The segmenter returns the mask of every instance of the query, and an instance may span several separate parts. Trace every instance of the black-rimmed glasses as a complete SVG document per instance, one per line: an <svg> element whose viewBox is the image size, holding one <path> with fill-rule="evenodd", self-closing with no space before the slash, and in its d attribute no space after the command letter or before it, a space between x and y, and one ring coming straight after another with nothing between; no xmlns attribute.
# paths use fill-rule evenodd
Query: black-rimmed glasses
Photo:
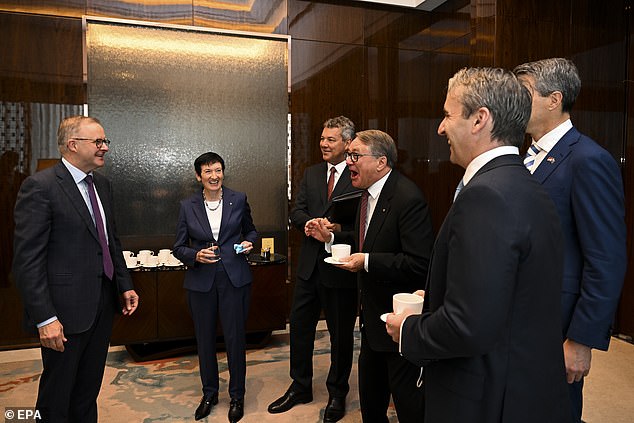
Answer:
<svg viewBox="0 0 634 423"><path fill-rule="evenodd" d="M347 160L349 158L352 163L356 163L358 161L360 157L367 156L379 157L382 155L372 154L364 154L353 152L345 152L343 157Z"/></svg>
<svg viewBox="0 0 634 423"><path fill-rule="evenodd" d="M95 144L95 146L99 149L104 145L109 146L111 142L109 139L105 138L102 139L100 138L95 139L89 138L72 137L72 139L79 140L84 140L89 141Z"/></svg>

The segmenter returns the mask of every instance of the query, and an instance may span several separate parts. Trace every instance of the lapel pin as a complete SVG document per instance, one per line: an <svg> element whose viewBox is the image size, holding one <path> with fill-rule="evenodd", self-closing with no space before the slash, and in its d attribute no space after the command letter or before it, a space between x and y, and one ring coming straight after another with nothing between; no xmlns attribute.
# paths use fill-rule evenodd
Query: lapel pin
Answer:
<svg viewBox="0 0 634 423"><path fill-rule="evenodd" d="M548 162L552 164L555 162L555 158L551 156L550 155L547 159Z"/></svg>

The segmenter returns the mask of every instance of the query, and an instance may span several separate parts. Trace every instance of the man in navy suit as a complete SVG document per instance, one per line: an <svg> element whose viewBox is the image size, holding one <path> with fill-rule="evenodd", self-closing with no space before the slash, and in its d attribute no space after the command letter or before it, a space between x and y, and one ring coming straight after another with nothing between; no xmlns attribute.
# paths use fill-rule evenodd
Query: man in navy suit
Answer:
<svg viewBox="0 0 634 423"><path fill-rule="evenodd" d="M393 295L402 292L412 292L424 287L433 239L433 232L427 203L420 189L410 180L395 169L397 161L397 148L395 142L387 133L377 130L367 130L358 133L347 149L346 158L353 186L364 191L360 204L354 233L330 233L323 220L316 220L308 226L310 233L319 239L338 242L346 241L354 245L357 251L337 267L357 273L360 293L361 346L358 367L360 405L363 423L388 423L387 411L391 397L400 423L420 422L423 411L423 390L421 386L421 368L405 360L398 352L397 346L386 333L381 315L391 311Z"/></svg>
<svg viewBox="0 0 634 423"><path fill-rule="evenodd" d="M564 364L559 327L560 311L559 286L562 274L563 242L556 210L547 193L523 166L519 151L530 114L530 94L510 71L490 68L461 69L449 81L443 119L437 131L448 138L451 162L465 168L460 190L442 225L434 245L425 292L425 301L422 315L407 317L403 314L387 316L387 330L405 358L425 368L425 421L436 423L560 423L569 421L568 397L564 379Z"/></svg>
<svg viewBox="0 0 634 423"><path fill-rule="evenodd" d="M323 262L329 255L324 248L324 244L304 233L307 223L314 218L329 217L333 209L332 198L354 191L344 157L345 148L355 136L355 126L351 120L343 116L329 119L324 123L320 141L323 161L306 169L290 217L292 224L304 234L297 270L297 278L290 317L290 375L293 381L285 394L270 405L268 409L269 413L279 413L287 411L295 405L312 401L312 360L317 323L323 308L331 343L331 365L326 381L329 398L324 414L324 423L331 423L340 420L345 414L345 402L349 387L348 381L352 366L354 338L353 334L357 311L357 288L355 275ZM349 221L338 221L329 227L337 230L353 228L352 216Z"/></svg>
<svg viewBox="0 0 634 423"><path fill-rule="evenodd" d="M27 178L21 186L15 207L14 276L23 298L26 324L31 330L37 328L42 346L43 372L40 381L36 406L45 422L97 422L97 397L100 391L114 315L119 306L118 293L124 299L123 314L130 315L136 310L138 303L115 230L113 196L110 183L104 176L92 171L104 165L104 156L109 150L109 142L98 119L81 116L63 119L58 129L57 140L62 159L58 164Z"/></svg>
<svg viewBox="0 0 634 423"><path fill-rule="evenodd" d="M581 87L581 83L576 66L568 59L554 58L520 65L513 71L532 93L532 113L527 129L533 140L525 163L533 175L546 189L555 203L564 233L565 254L562 290L562 319L567 380L569 384L574 422L581 421L583 378L588 375L591 365L591 349L608 350L611 326L620 295L626 269L626 235L623 186L620 171L613 157L595 142L575 129L570 121L570 113Z"/></svg>

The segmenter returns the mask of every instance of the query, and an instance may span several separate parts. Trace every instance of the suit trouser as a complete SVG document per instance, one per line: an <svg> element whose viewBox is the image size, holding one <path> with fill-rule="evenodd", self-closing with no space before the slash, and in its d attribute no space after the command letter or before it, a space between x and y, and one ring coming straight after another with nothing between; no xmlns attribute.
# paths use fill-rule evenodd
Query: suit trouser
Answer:
<svg viewBox="0 0 634 423"><path fill-rule="evenodd" d="M98 310L92 326L85 332L77 334L65 334L67 341L62 352L42 347L43 372L40 381L36 407L41 413L43 422L59 422L96 423L98 419L97 398L101 387L112 328L114 315L113 282L104 278Z"/></svg>
<svg viewBox="0 0 634 423"><path fill-rule="evenodd" d="M424 418L424 392L422 387L417 387L421 369L408 361L397 352L382 352L371 349L364 333L362 332L361 348L358 365L360 405L363 423L388 423L387 412L391 394L393 399L399 422L403 423L422 422Z"/></svg>
<svg viewBox="0 0 634 423"><path fill-rule="evenodd" d="M570 396L570 400L572 416L572 422L577 423L581 422L583 403L583 392L582 394L584 380L582 377L581 381L570 384L568 386Z"/></svg>
<svg viewBox="0 0 634 423"><path fill-rule="evenodd" d="M313 354L316 329L322 307L323 308L330 336L331 352L331 362L326 384L330 396L342 398L346 396L349 390L349 385L348 381L352 366L354 341L354 328L357 312L357 287L343 288L333 288L324 286L320 281L319 272L317 267L308 281L298 278L294 291L294 297L290 317L290 375L293 380L293 389L299 391L312 392L313 362Z"/></svg>
<svg viewBox="0 0 634 423"><path fill-rule="evenodd" d="M217 266L212 288L207 292L188 291L188 300L194 323L198 351L200 375L203 388L203 395L207 396L217 393L219 389L218 363L216 353L216 343L217 321L219 314L226 347L230 379L229 386L229 394L232 399L243 399L245 394L246 362L246 323L250 302L251 284L241 287L233 287L220 261Z"/></svg>

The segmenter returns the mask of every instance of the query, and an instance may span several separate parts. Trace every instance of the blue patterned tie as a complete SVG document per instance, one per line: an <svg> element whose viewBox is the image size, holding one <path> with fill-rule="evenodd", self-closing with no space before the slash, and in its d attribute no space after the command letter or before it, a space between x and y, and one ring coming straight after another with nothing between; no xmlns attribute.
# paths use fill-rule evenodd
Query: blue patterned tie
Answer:
<svg viewBox="0 0 634 423"><path fill-rule="evenodd" d="M464 186L463 179L461 179L457 187L456 188L453 200L455 202L456 199L460 192Z"/></svg>
<svg viewBox="0 0 634 423"><path fill-rule="evenodd" d="M102 248L102 256L104 273L111 281L114 273L114 268L105 233L103 221L97 200L94 188L92 175L87 175L85 178L88 188L89 197L95 220L96 228L99 236L99 240Z"/></svg>
<svg viewBox="0 0 634 423"><path fill-rule="evenodd" d="M541 149L536 143L532 143L532 144L529 148L526 154L523 162L527 169L531 170L535 162L537 155L541 150Z"/></svg>

